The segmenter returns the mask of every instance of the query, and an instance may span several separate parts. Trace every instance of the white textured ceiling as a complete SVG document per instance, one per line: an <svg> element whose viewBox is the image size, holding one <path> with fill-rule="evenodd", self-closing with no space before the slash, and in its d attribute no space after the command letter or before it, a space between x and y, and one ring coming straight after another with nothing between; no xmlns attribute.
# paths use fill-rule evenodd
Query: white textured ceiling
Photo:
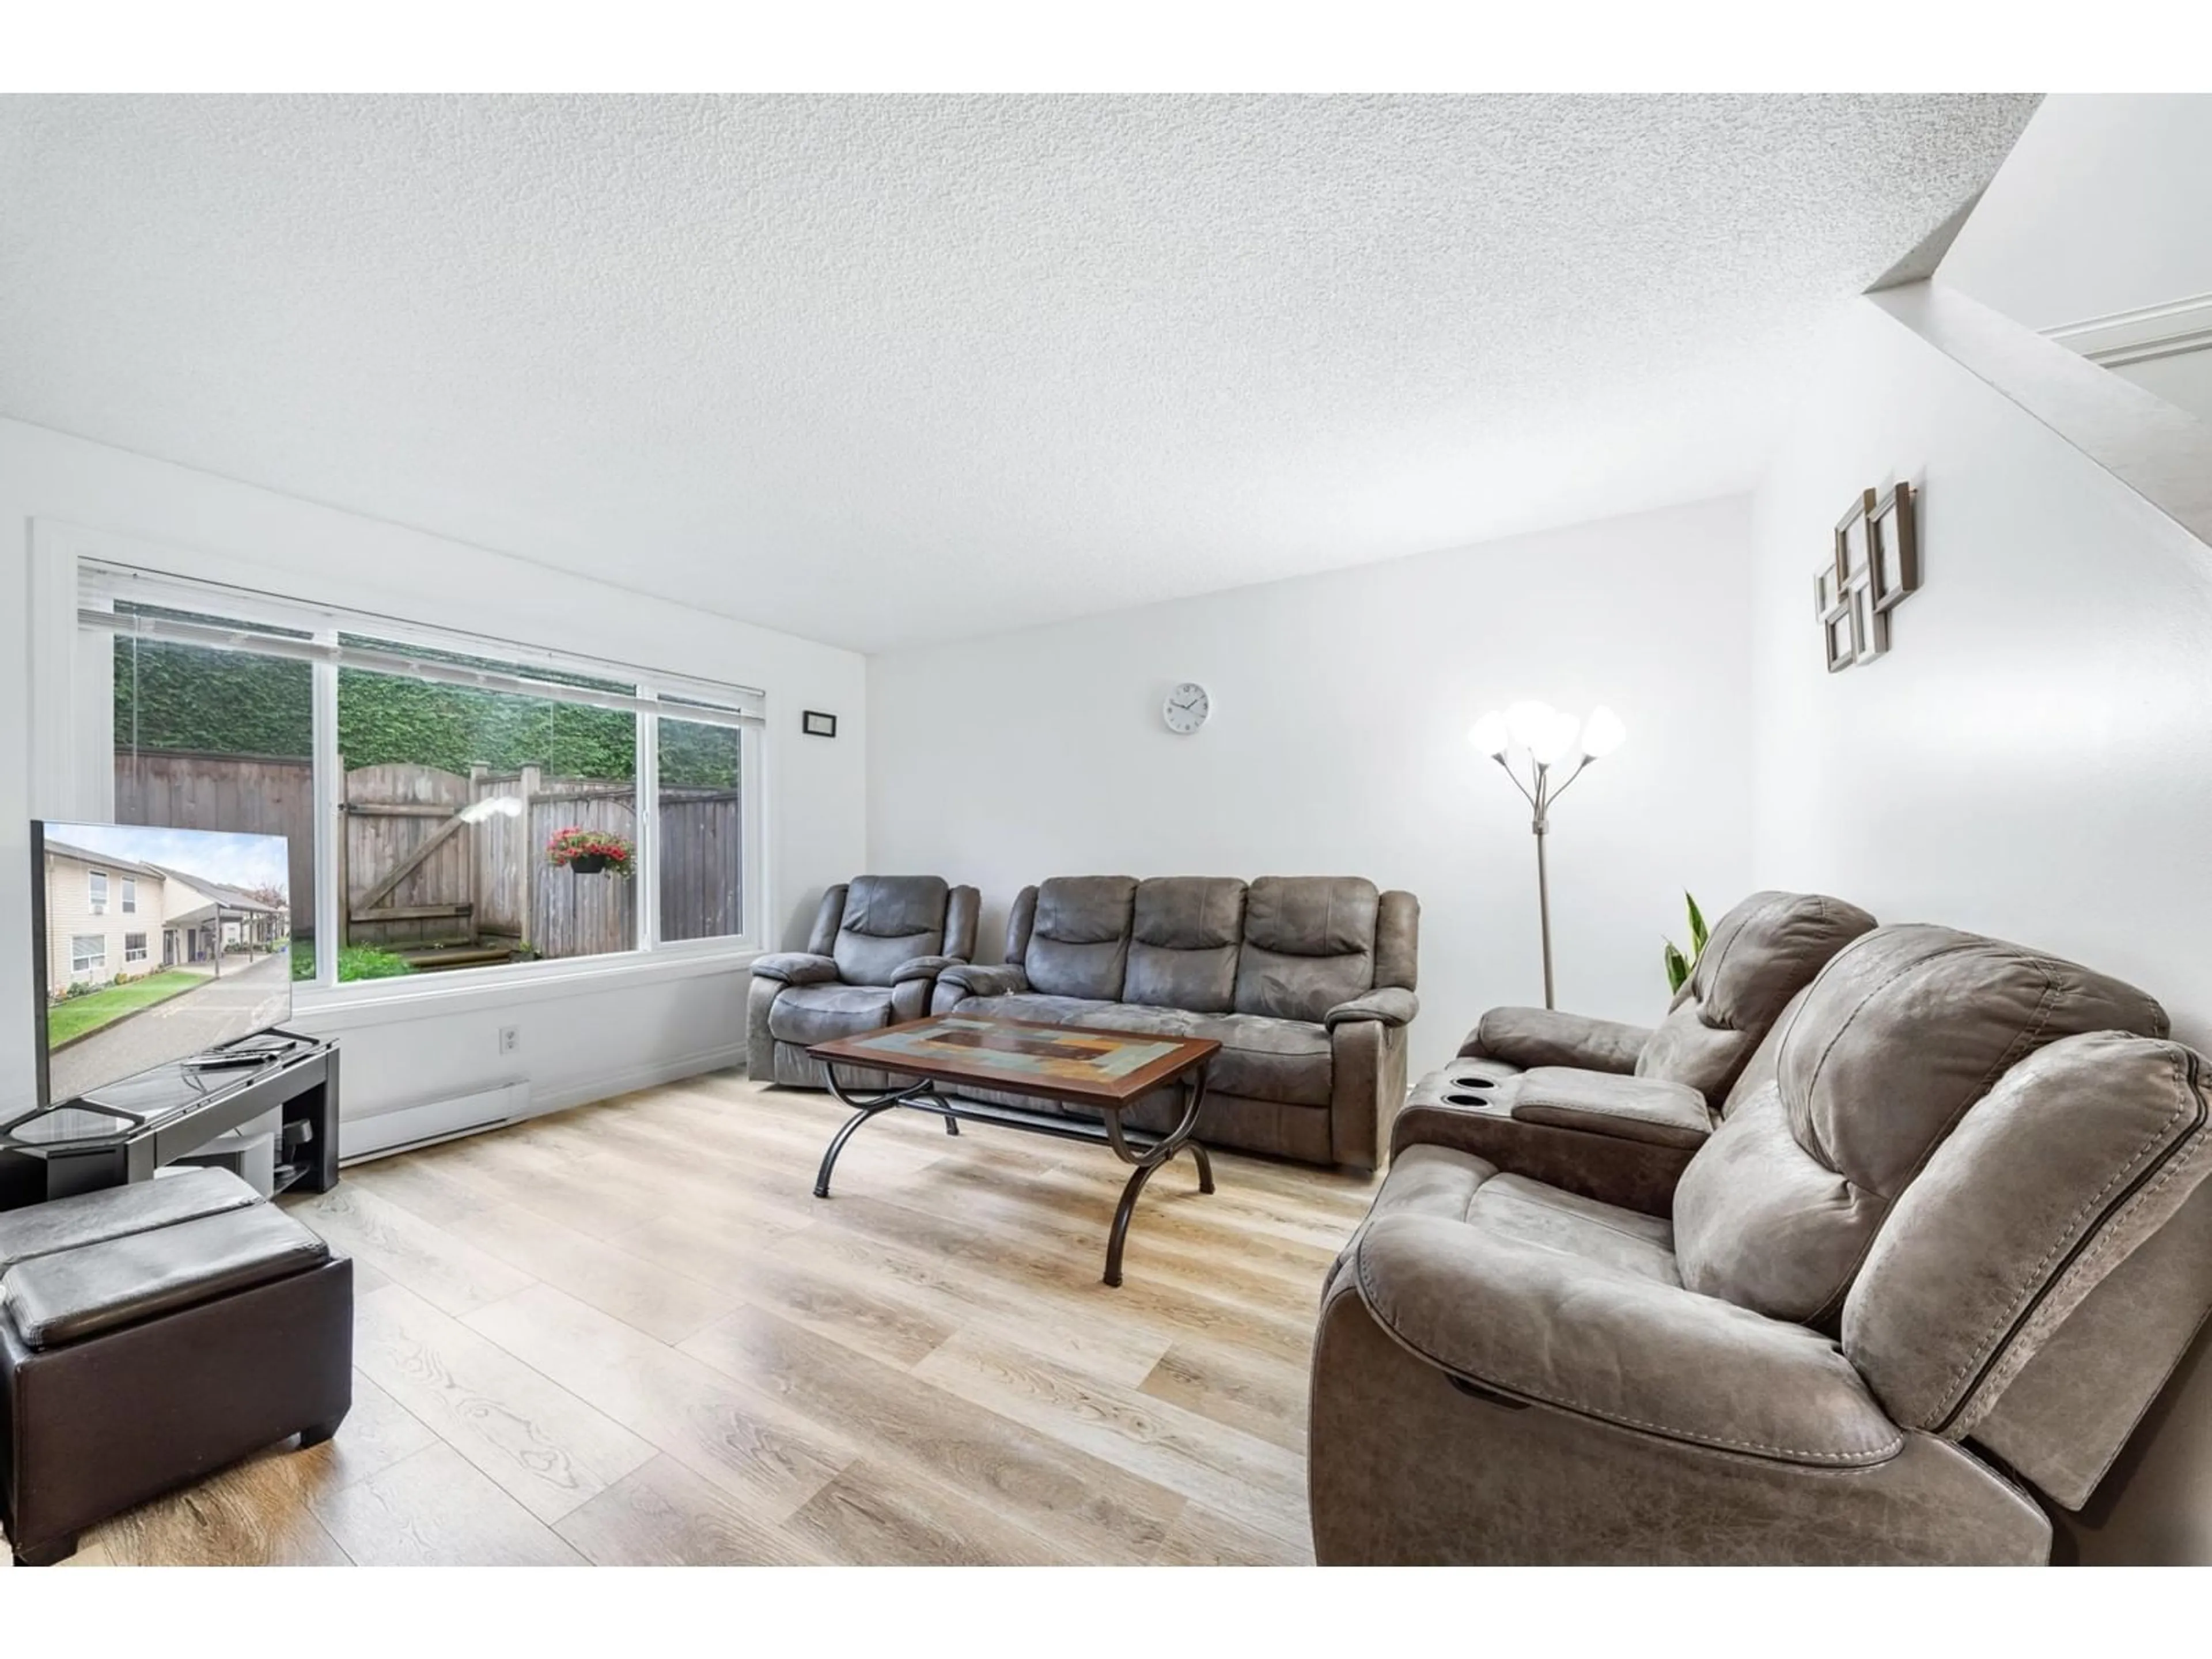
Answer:
<svg viewBox="0 0 2212 1659"><path fill-rule="evenodd" d="M2026 97L1648 98L0 99L0 412L870 651L1361 562L1743 488L1753 476L1804 337L1987 180L2033 106Z"/></svg>

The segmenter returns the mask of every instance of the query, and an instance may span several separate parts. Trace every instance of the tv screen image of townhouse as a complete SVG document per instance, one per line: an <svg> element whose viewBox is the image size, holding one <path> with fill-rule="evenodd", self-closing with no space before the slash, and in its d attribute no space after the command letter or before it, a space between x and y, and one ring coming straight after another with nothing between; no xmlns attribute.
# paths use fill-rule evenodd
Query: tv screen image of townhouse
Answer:
<svg viewBox="0 0 2212 1659"><path fill-rule="evenodd" d="M110 1084L189 1057L283 1022L290 1013L292 914L285 836L67 822L34 823L33 872L42 936L34 940L39 1036L46 1050L48 1103L84 1097Z"/></svg>

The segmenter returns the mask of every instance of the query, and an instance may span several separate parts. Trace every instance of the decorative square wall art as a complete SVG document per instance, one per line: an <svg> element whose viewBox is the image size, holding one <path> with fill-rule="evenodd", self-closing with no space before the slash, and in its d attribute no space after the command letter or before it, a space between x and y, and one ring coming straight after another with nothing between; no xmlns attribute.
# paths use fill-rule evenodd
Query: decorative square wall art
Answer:
<svg viewBox="0 0 2212 1659"><path fill-rule="evenodd" d="M1821 628L1826 665L1832 673L1886 654L1890 642L1889 612L1919 587L1921 579L1914 511L1917 502L1911 485L1900 482L1885 495L1867 488L1836 526L1830 558L1816 577L1816 612Z"/></svg>
<svg viewBox="0 0 2212 1659"><path fill-rule="evenodd" d="M1869 520L1872 571L1870 594L1875 612L1883 616L1920 587L1920 574L1913 490L1909 483L1899 483L1876 504Z"/></svg>

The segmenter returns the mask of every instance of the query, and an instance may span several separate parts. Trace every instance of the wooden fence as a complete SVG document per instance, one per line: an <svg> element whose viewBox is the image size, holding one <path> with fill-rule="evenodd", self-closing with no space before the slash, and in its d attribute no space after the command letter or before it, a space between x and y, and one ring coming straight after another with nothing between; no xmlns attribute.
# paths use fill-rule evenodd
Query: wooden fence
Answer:
<svg viewBox="0 0 2212 1659"><path fill-rule="evenodd" d="M547 777L536 768L500 774L478 767L467 776L421 765L376 765L346 772L339 890L344 896L344 942L405 952L423 967L469 965L520 955L559 958L629 950L635 943L635 884L609 875L585 876L546 863L544 846L558 830L579 826L637 839L635 786L627 781ZM313 793L309 763L167 752L117 757L118 818L186 828L241 830L289 835L295 916L312 915ZM743 925L741 803L737 791L670 788L660 796L661 938L673 940L727 935Z"/></svg>
<svg viewBox="0 0 2212 1659"><path fill-rule="evenodd" d="M118 750L114 757L116 821L124 823L286 836L289 839L289 883L293 929L301 938L312 938L314 921L314 795L312 763L305 758L238 757L182 750Z"/></svg>

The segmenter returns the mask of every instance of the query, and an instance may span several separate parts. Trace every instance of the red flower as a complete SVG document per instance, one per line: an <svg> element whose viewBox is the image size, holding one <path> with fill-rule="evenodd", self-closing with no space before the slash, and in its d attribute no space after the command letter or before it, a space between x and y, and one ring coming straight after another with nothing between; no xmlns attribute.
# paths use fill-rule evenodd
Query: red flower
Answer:
<svg viewBox="0 0 2212 1659"><path fill-rule="evenodd" d="M581 858L605 860L618 875L630 875L635 855L635 845L630 840L613 832L571 825L555 833L545 844L549 861L557 866L573 864Z"/></svg>

